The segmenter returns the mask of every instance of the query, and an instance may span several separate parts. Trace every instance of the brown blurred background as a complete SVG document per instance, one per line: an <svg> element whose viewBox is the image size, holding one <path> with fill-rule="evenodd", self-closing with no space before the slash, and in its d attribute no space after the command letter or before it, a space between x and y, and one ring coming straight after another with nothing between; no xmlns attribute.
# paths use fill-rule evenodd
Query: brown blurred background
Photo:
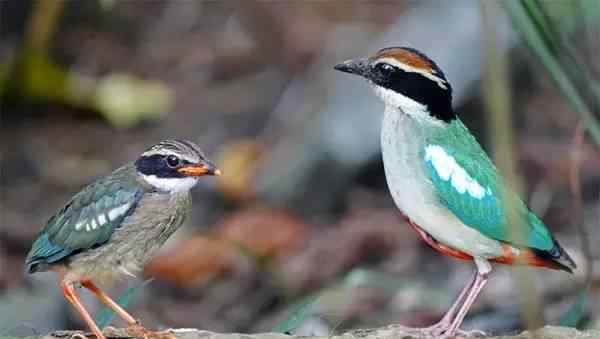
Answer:
<svg viewBox="0 0 600 339"><path fill-rule="evenodd" d="M12 1L1 1L0 80L1 110L0 144L2 152L0 194L0 335L44 333L51 330L83 327L79 319L62 297L53 274L24 275L23 260L35 236L47 219L84 185L139 155L148 146L166 137L188 138L199 143L225 174L217 180L205 180L194 193L194 213L149 266L144 277L110 290L117 297L129 286L136 292L128 307L147 327L191 327L219 331L264 332L289 323L295 333L327 334L344 328L369 327L392 323L423 326L438 320L471 274L472 265L443 257L426 246L402 220L387 191L378 144L382 106L364 83L335 72L331 66L348 58L367 55L389 45L418 47L439 63L455 89L455 108L488 150L493 151L481 90L489 32L498 35L497 50L509 61L516 164L526 199L581 266L584 259L576 223L586 224L596 272L582 312L585 326L600 326L598 299L600 283L600 205L600 151L587 139L576 143L580 121L500 9L493 18L482 16L478 1L169 1ZM524 328L520 308L523 299L510 268L498 267L464 326L502 332ZM573 306L584 277L580 271L574 275L531 269L536 294L527 296L541 302L540 314L553 325ZM582 205L578 207L569 184L574 154L578 156ZM598 51L600 34L596 31L572 44L574 49ZM94 314L100 309L96 301L83 293ZM578 37L583 29L574 21L570 37ZM590 72L600 70L597 54ZM284 321L299 312L298 322Z"/></svg>

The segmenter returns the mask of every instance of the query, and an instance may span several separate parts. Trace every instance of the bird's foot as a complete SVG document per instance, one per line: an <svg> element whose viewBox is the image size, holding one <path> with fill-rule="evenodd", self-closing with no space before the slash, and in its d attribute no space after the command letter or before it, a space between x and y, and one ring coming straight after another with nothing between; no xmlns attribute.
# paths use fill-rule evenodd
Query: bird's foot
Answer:
<svg viewBox="0 0 600 339"><path fill-rule="evenodd" d="M487 336L485 332L478 330L465 331L461 330L457 330L454 334L448 333L450 328L450 324L440 322L431 326L423 328L414 328L415 332L417 332L425 339L451 339L453 338L460 339L483 338Z"/></svg>
<svg viewBox="0 0 600 339"><path fill-rule="evenodd" d="M485 331L479 330L470 330L468 331L458 330L457 333L458 336L462 336L466 338L484 338L488 336L488 335Z"/></svg>
<svg viewBox="0 0 600 339"><path fill-rule="evenodd" d="M484 338L488 336L485 332L477 330L470 331L466 331L458 330L457 332L453 334L448 333L438 334L440 335L426 336L425 338L430 339L428 338L435 339L465 339Z"/></svg>
<svg viewBox="0 0 600 339"><path fill-rule="evenodd" d="M82 333L74 333L70 335L70 338L73 339L87 339L94 338L94 337L98 339L105 339L104 335L99 336L99 334L93 333L86 333L80 332Z"/></svg>
<svg viewBox="0 0 600 339"><path fill-rule="evenodd" d="M457 333L451 334L443 333L432 337L430 338L441 339L465 339L480 338L484 338L488 336L485 332L478 330L467 331L459 330L455 332Z"/></svg>
<svg viewBox="0 0 600 339"><path fill-rule="evenodd" d="M131 325L127 328L128 334L132 336L137 338L150 339L175 339L175 337L169 330L159 331L153 331L145 328L138 322L137 324Z"/></svg>

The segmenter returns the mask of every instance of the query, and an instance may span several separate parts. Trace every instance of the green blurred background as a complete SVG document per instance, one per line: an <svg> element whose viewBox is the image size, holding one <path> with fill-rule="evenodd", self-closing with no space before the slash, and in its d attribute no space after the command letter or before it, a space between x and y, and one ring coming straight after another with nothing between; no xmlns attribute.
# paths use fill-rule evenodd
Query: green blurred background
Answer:
<svg viewBox="0 0 600 339"><path fill-rule="evenodd" d="M515 174L524 197L581 267L574 276L545 270L498 267L467 319L465 327L504 333L543 323L600 328L600 149L599 105L600 89L600 2L593 0L569 1L312 1L35 1L7 0L0 2L0 146L0 334L28 335L84 326L62 297L53 273L25 276L22 262L34 237L48 218L86 184L139 155L146 147L166 137L186 138L198 142L225 174L217 180L206 180L194 192L194 212L140 278L110 289L148 328L192 327L216 331L256 332L273 330L325 335L348 328L371 327L393 323L421 326L437 321L469 278L473 265L443 257L426 246L400 216L387 191L378 142L382 105L366 84L333 71L332 65L349 58L368 55L385 46L410 46L424 51L441 66L454 87L456 110L503 169ZM95 299L83 292L86 305L97 315L102 310ZM103 324L111 319L100 313Z"/></svg>

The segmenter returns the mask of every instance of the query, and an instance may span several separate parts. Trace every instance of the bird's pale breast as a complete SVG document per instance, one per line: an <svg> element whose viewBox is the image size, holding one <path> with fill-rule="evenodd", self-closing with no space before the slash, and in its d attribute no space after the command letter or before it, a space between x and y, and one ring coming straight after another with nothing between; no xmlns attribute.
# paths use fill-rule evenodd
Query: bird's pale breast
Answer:
<svg viewBox="0 0 600 339"><path fill-rule="evenodd" d="M476 230L463 224L455 215L440 203L430 180L425 174L422 156L426 141L425 135L428 127L406 114L393 107L387 107L384 115L381 134L381 140L382 152L387 183L392 196L398 208L412 221L438 241L446 245L472 255L482 257L494 257L502 254L501 246L499 242L485 236Z"/></svg>

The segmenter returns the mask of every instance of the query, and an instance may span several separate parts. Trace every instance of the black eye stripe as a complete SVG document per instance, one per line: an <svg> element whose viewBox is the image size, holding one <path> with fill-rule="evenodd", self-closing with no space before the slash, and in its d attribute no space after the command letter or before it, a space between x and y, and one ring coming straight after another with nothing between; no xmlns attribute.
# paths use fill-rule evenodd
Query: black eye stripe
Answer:
<svg viewBox="0 0 600 339"><path fill-rule="evenodd" d="M417 72L409 72L396 67L394 72L387 72L376 70L370 75L369 79L378 85L404 95L428 107L430 115L447 123L457 117L452 108L452 90L449 84L446 90L440 87L438 83Z"/></svg>
<svg viewBox="0 0 600 339"><path fill-rule="evenodd" d="M401 71L405 71L398 67L385 62L380 62L374 66L376 70L377 70L382 73L389 75L391 73Z"/></svg>
<svg viewBox="0 0 600 339"><path fill-rule="evenodd" d="M154 175L160 178L178 178L185 177L182 173L178 172L176 168L170 167L165 160L165 155L157 154L152 154L154 155L144 156L141 157L135 162L136 170L145 175Z"/></svg>

